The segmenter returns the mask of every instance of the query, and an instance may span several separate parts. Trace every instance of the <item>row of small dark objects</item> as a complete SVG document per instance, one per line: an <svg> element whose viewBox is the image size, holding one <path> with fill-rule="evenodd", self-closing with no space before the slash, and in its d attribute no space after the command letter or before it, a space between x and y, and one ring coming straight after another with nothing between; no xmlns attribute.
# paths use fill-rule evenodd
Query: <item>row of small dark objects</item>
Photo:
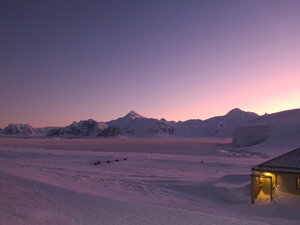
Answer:
<svg viewBox="0 0 300 225"><path fill-rule="evenodd" d="M113 160L109 160L102 162L104 161L100 162L102 161L97 161L93 164L95 165L98 165L106 163L109 163L107 164L114 162L118 162L122 160L126 161L127 159L128 158L124 158L120 160L118 159Z"/></svg>

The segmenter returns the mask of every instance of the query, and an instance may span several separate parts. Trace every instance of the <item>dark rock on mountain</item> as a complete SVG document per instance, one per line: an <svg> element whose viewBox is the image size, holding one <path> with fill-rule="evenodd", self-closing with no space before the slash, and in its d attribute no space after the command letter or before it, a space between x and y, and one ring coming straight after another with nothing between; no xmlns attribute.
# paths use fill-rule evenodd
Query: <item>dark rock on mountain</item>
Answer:
<svg viewBox="0 0 300 225"><path fill-rule="evenodd" d="M106 128L107 128L107 124L95 121L95 120L90 119L88 120L83 120L78 122L74 122L68 126L67 126L63 128L56 128L49 130L47 135L50 136L72 137L80 137L95 136L100 132Z"/></svg>
<svg viewBox="0 0 300 225"><path fill-rule="evenodd" d="M8 126L3 129L2 129L1 133L3 134L10 135L30 135L34 134L35 130L33 127L27 124L9 124Z"/></svg>
<svg viewBox="0 0 300 225"><path fill-rule="evenodd" d="M98 136L103 137L113 137L122 136L123 134L120 128L118 127L114 127L110 126L108 127L99 133Z"/></svg>
<svg viewBox="0 0 300 225"><path fill-rule="evenodd" d="M63 134L63 128L54 128L50 129L47 133L47 136L52 137L57 136L61 136L59 135Z"/></svg>

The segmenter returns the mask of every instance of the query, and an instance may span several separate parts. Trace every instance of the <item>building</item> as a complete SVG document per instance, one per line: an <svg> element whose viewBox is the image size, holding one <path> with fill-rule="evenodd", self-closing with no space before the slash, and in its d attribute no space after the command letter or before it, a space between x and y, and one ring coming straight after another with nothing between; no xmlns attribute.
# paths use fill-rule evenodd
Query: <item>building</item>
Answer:
<svg viewBox="0 0 300 225"><path fill-rule="evenodd" d="M267 161L252 168L251 181L251 201L254 205L256 198L268 198L271 202L274 195L278 190L285 192L300 195L300 148L289 152Z"/></svg>

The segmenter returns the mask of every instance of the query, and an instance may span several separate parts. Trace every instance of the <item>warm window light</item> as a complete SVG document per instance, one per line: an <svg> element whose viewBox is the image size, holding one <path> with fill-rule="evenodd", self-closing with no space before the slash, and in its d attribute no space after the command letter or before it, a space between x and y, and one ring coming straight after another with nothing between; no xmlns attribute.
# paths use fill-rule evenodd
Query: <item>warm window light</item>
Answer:
<svg viewBox="0 0 300 225"><path fill-rule="evenodd" d="M267 172L263 174L266 176L272 176L272 174Z"/></svg>

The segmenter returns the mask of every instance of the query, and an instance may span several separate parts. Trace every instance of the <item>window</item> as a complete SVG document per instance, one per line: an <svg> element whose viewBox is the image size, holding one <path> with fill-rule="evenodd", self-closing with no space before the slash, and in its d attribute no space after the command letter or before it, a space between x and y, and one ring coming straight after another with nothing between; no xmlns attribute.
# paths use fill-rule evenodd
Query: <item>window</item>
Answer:
<svg viewBox="0 0 300 225"><path fill-rule="evenodd" d="M299 190L300 190L300 177L296 177L296 189Z"/></svg>

